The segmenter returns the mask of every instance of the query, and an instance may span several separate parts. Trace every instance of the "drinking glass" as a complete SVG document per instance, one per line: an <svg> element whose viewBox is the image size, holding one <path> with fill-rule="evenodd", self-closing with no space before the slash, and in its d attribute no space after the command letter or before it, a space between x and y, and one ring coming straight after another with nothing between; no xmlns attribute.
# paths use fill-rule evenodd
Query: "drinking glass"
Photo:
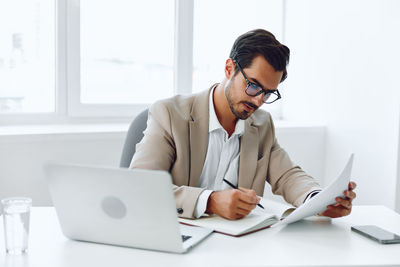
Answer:
<svg viewBox="0 0 400 267"><path fill-rule="evenodd" d="M29 224L30 210L32 203L32 199L23 197L16 197L3 199L1 201L3 208L4 229L5 235L5 241L6 251L8 254L17 255L26 253L28 249Z"/></svg>

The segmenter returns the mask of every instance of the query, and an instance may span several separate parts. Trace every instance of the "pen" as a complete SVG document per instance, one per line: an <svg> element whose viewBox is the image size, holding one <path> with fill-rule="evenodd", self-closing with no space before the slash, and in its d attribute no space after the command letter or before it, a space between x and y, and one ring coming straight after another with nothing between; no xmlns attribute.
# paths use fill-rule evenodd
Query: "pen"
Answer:
<svg viewBox="0 0 400 267"><path fill-rule="evenodd" d="M225 182L230 186L235 189L237 189L241 191L243 191L238 188L239 187L234 186L234 185L224 178L223 179L224 183ZM266 209L260 204L258 204L256 205L263 209Z"/></svg>

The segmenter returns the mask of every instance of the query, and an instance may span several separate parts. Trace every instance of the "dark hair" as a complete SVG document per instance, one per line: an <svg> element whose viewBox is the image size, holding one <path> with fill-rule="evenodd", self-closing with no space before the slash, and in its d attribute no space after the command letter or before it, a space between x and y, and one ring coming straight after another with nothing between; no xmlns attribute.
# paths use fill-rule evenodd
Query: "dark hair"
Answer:
<svg viewBox="0 0 400 267"><path fill-rule="evenodd" d="M230 58L237 61L243 69L244 68L248 67L256 56L261 55L271 64L276 71L283 71L281 82L285 80L287 76L287 72L286 67L289 62L290 51L288 47L280 43L273 34L268 31L261 29L256 29L243 34L236 39L230 53ZM237 66L235 68L235 73L239 72Z"/></svg>

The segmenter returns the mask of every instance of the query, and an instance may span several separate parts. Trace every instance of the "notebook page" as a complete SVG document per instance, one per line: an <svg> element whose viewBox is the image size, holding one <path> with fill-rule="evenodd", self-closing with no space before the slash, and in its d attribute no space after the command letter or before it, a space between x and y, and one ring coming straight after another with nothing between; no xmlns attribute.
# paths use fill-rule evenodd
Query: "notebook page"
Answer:
<svg viewBox="0 0 400 267"><path fill-rule="evenodd" d="M261 211L256 208L247 216L241 219L235 220L231 220L225 219L217 215L214 215L197 219L187 219L179 218L180 222L188 224L208 228L217 231L233 235L237 235L242 234L251 230L255 230L256 226L261 225L259 228L262 228L264 224L262 223L269 219L273 219L273 221L277 221L276 216L272 214Z"/></svg>
<svg viewBox="0 0 400 267"><path fill-rule="evenodd" d="M278 219L283 218L287 216L296 209L291 205L282 203L272 200L264 198L263 197L260 201L260 204L265 208L265 212L272 214L274 214Z"/></svg>

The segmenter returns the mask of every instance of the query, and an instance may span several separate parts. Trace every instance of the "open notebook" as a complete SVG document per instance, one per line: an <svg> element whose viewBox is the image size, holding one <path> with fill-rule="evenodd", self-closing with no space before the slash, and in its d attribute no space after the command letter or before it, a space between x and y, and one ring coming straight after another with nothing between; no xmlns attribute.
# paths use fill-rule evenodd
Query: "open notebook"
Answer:
<svg viewBox="0 0 400 267"><path fill-rule="evenodd" d="M217 232L233 236L240 236L254 232L263 229L267 228L273 225L276 226L291 223L300 220L309 216L315 215L325 210L326 206L332 204L336 203L335 198L339 196L344 197L344 191L348 189L351 173L354 155L352 154L341 174L329 185L314 197L296 209L292 206L265 199L264 198L259 202L266 208L264 210L257 206L248 216L238 220L228 220L215 215L203 217L196 219L187 219L179 218L180 222L185 224L204 227L211 229Z"/></svg>
<svg viewBox="0 0 400 267"><path fill-rule="evenodd" d="M267 228L277 222L282 218L284 218L296 209L292 206L263 198L260 202L265 208L264 210L257 206L248 216L238 220L228 220L216 215L207 216L196 219L188 219L180 218L179 221L184 224L199 226L212 229L217 232L237 237Z"/></svg>

